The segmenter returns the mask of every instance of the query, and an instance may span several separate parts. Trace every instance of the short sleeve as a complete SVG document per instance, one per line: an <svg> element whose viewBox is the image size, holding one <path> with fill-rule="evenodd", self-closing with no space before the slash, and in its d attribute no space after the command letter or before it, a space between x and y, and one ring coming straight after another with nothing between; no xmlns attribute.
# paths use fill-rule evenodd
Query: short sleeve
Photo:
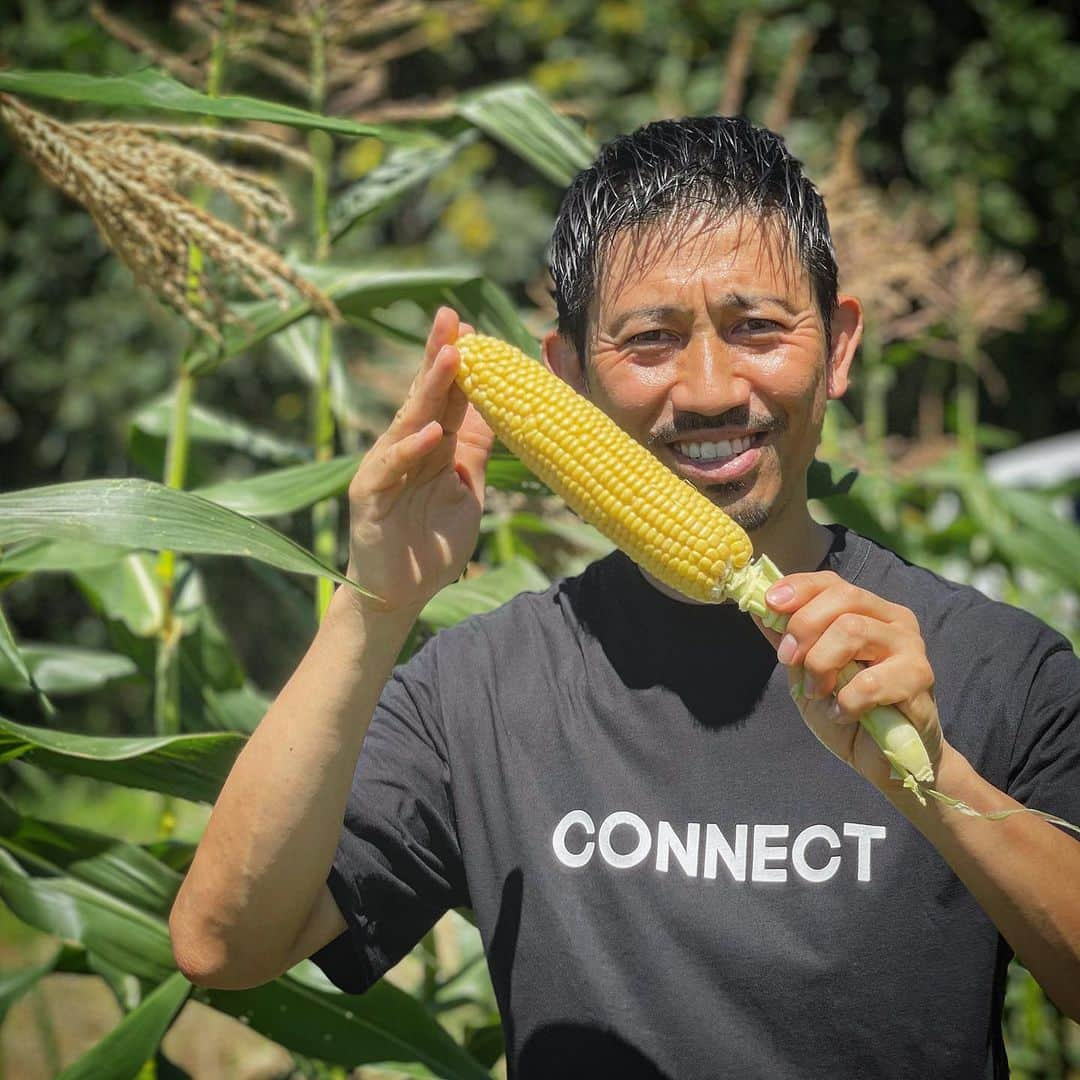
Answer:
<svg viewBox="0 0 1080 1080"><path fill-rule="evenodd" d="M1080 823L1080 661L1064 639L1058 638L1059 643L1044 654L1031 681L1013 751L1007 792L1024 805L1048 812L1075 823Z"/></svg>
<svg viewBox="0 0 1080 1080"><path fill-rule="evenodd" d="M369 987L412 948L448 908L469 905L452 803L449 768L438 703L434 639L405 665L395 669L382 694L363 744L346 809L342 831L327 882L347 925L346 932L311 958L340 989L358 994Z"/></svg>

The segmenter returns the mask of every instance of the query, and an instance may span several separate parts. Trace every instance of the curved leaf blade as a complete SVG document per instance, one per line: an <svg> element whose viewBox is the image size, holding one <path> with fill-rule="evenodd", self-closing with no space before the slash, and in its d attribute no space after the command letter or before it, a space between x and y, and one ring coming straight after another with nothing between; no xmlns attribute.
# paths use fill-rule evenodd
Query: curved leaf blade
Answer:
<svg viewBox="0 0 1080 1080"><path fill-rule="evenodd" d="M386 265L362 268L351 265L294 263L295 270L333 299L347 320L370 327L372 314L399 301L413 301L432 316L439 306L450 302L465 319L481 331L499 336L534 356L538 354L537 341L523 324L511 300L500 288L471 269L458 267L407 269ZM311 303L298 297L284 306L274 299L234 305L232 309L240 321L225 327L223 348L209 341L195 343L184 361L192 372L202 374L212 370L225 360L252 347L311 313Z"/></svg>
<svg viewBox="0 0 1080 1080"><path fill-rule="evenodd" d="M76 941L115 967L156 983L168 978L175 970L169 937L164 920L148 913L87 883L65 876L32 876L4 846L0 846L0 897L22 921L65 940Z"/></svg>
<svg viewBox="0 0 1080 1080"><path fill-rule="evenodd" d="M131 1080L154 1055L163 1037L191 991L191 985L178 971L168 978L150 994L101 1040L75 1062L60 1073L57 1080Z"/></svg>
<svg viewBox="0 0 1080 1080"><path fill-rule="evenodd" d="M591 164L598 148L577 124L558 113L536 89L525 83L512 83L481 90L462 99L457 108L458 114L528 162L542 174L563 188L569 185L577 173Z"/></svg>
<svg viewBox="0 0 1080 1080"><path fill-rule="evenodd" d="M298 544L268 526L195 495L146 480L128 479L124 480L93 480L29 489L0 495L0 546L50 538L109 544L134 549L170 550L198 554L242 556L257 559L283 570L326 578L358 588Z"/></svg>
<svg viewBox="0 0 1080 1080"><path fill-rule="evenodd" d="M123 786L140 788L209 803L214 800L246 738L236 732L217 732L189 735L146 737L94 736L18 724L0 716L0 761L18 757L51 770L91 777Z"/></svg>
<svg viewBox="0 0 1080 1080"><path fill-rule="evenodd" d="M21 652L37 688L55 696L72 695L98 689L112 681L136 674L136 665L131 659L120 654L73 646L54 645L50 643L22 643ZM22 686L22 677L5 658L0 658L0 687L7 689L32 691L33 687Z"/></svg>
<svg viewBox="0 0 1080 1080"><path fill-rule="evenodd" d="M40 964L10 972L0 974L0 1025L2 1025L8 1010L43 977L54 970L60 954L58 950L51 958Z"/></svg>
<svg viewBox="0 0 1080 1080"><path fill-rule="evenodd" d="M373 137L389 142L430 144L438 142L430 134L382 125L362 124L339 117L325 116L295 107L245 96L211 97L194 90L160 71L147 67L125 75L99 76L59 71L0 70L0 90L18 94L110 106L150 109L156 111L214 117L236 121L264 121L304 129L319 129L343 135Z"/></svg>
<svg viewBox="0 0 1080 1080"><path fill-rule="evenodd" d="M201 996L217 1009L246 1020L255 1030L301 1054L352 1067L379 1062L419 1062L444 1080L490 1080L489 1074L462 1049L417 1000L382 979L362 995L347 995L320 989L290 974L260 988L230 992L212 990Z"/></svg>
<svg viewBox="0 0 1080 1080"><path fill-rule="evenodd" d="M307 460L311 455L310 449L303 444L283 438L269 431L259 429L239 418L193 402L189 412L189 438L193 441L226 446L246 454L278 464L290 464ZM167 439L171 427L176 393L171 391L148 402L138 409L131 419L132 426L142 432L160 439Z"/></svg>
<svg viewBox="0 0 1080 1080"><path fill-rule="evenodd" d="M476 577L457 582L441 590L421 611L420 621L431 628L440 629L453 625L469 616L492 610L508 601L522 591L542 591L551 585L547 578L532 561L519 557Z"/></svg>
<svg viewBox="0 0 1080 1080"><path fill-rule="evenodd" d="M360 455L346 455L322 462L315 462L263 473L245 479L226 481L198 489L195 493L217 504L250 517L267 517L290 513L306 508L323 499L338 495L345 491L361 460Z"/></svg>

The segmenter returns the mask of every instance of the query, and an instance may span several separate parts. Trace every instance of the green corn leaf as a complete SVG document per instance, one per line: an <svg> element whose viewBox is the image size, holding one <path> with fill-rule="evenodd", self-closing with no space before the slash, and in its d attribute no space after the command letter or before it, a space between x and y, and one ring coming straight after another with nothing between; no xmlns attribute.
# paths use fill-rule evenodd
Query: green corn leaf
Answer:
<svg viewBox="0 0 1080 1080"><path fill-rule="evenodd" d="M537 342L521 321L511 300L499 287L467 268L402 269L396 266L359 267L331 264L297 264L293 267L313 284L332 297L346 319L370 327L373 314L401 300L416 303L431 317L442 304L450 304L478 330L498 336L535 356L538 350ZM300 297L283 307L274 299L234 305L232 309L241 321L224 327L224 347L206 341L198 343L188 352L185 362L194 373L202 374L219 366L224 360L246 350L311 313L310 303Z"/></svg>
<svg viewBox="0 0 1080 1080"><path fill-rule="evenodd" d="M66 572L106 566L125 556L128 552L122 547L95 544L84 541L63 541L41 540L23 544L0 555L0 575L18 575L35 572Z"/></svg>
<svg viewBox="0 0 1080 1080"><path fill-rule="evenodd" d="M362 995L347 995L336 992L316 974L305 977L291 973L267 985L250 990L230 992L212 990L196 994L217 1009L245 1020L253 1029L296 1052L350 1068L378 1062L418 1062L443 1080L490 1080L489 1074L460 1047L416 999L382 979Z"/></svg>
<svg viewBox="0 0 1080 1080"><path fill-rule="evenodd" d="M9 972L0 973L0 1025L2 1025L7 1012L24 994L35 986L40 979L54 970L59 953L59 951L47 960L39 964Z"/></svg>
<svg viewBox="0 0 1080 1080"><path fill-rule="evenodd" d="M16 829L4 833L3 845L30 873L45 876L65 875L93 886L149 914L166 919L183 876L165 860L188 857L188 845L165 841L152 850L73 825L49 821L28 815L21 815Z"/></svg>
<svg viewBox="0 0 1080 1080"><path fill-rule="evenodd" d="M195 493L217 504L251 517L267 517L290 513L303 509L325 498L338 495L345 491L359 464L360 456L346 455L328 461L303 464L238 480L226 481L198 489Z"/></svg>
<svg viewBox="0 0 1080 1080"><path fill-rule="evenodd" d="M404 196L443 170L460 150L477 139L476 131L466 131L456 139L438 148L402 147L393 149L382 162L344 191L329 208L329 223L332 239L337 240L358 223L392 207Z"/></svg>
<svg viewBox="0 0 1080 1080"><path fill-rule="evenodd" d="M106 892L95 886L68 876L36 876L23 866L8 848L6 839L0 846L0 898L21 921L65 940L75 941L121 970L157 983L169 977L175 969L168 932L164 920Z"/></svg>
<svg viewBox="0 0 1080 1080"><path fill-rule="evenodd" d="M318 129L351 137L373 137L389 142L439 146L439 141L426 132L359 123L340 117L325 116L295 107L244 96L211 97L194 90L165 74L149 67L121 76L97 76L58 71L0 70L0 90L16 94L66 100L92 104L212 117L235 121L264 121L304 129Z"/></svg>
<svg viewBox="0 0 1080 1080"><path fill-rule="evenodd" d="M382 417L378 410L378 403L349 375L338 347L339 335L333 335L331 341L329 368L329 389L331 410L337 423L347 431L374 426ZM276 332L269 340L269 344L279 358L310 387L317 388L323 381L320 372L322 362L320 341L322 319L316 316L308 316Z"/></svg>
<svg viewBox="0 0 1080 1080"><path fill-rule="evenodd" d="M213 802L245 740L244 735L228 732L156 737L92 736L18 724L0 716L0 761L18 758L54 771L91 777L124 786L147 789L196 801Z"/></svg>
<svg viewBox="0 0 1080 1080"><path fill-rule="evenodd" d="M466 617L494 609L523 591L542 591L551 583L532 561L524 558L516 558L476 577L457 582L443 589L425 606L420 615L420 621L430 628L439 629L456 624Z"/></svg>
<svg viewBox="0 0 1080 1080"><path fill-rule="evenodd" d="M78 694L97 689L115 680L128 677L136 673L136 666L130 658L119 654L73 646L54 645L50 643L22 643L21 652L37 688L55 696ZM13 690L24 689L31 693L33 688L23 683L23 677L10 662L10 657L0 657L0 687Z"/></svg>
<svg viewBox="0 0 1080 1080"><path fill-rule="evenodd" d="M1 608L0 611L0 686L18 691L24 691L35 694L46 718L55 716L55 709L36 677L33 667L25 653L16 642L10 626Z"/></svg>
<svg viewBox="0 0 1080 1080"><path fill-rule="evenodd" d="M0 546L56 537L74 541L82 539L135 549L170 550L189 553L242 556L257 559L287 571L325 577L346 584L346 579L286 536L257 521L245 517L191 493L172 489L151 481L130 479L122 480L93 480L31 489L0 495Z"/></svg>
<svg viewBox="0 0 1080 1080"><path fill-rule="evenodd" d="M142 552L121 552L120 556L106 564L74 570L74 578L95 609L105 618L123 623L136 636L142 638L156 636L161 629L165 616L165 606L161 588L152 557Z"/></svg>
<svg viewBox="0 0 1080 1080"><path fill-rule="evenodd" d="M194 441L226 446L252 456L278 464L291 464L309 459L312 453L307 446L254 427L241 419L195 403L189 409L189 438ZM172 425L175 394L171 391L145 404L132 416L131 423L134 428L162 440L168 437Z"/></svg>
<svg viewBox="0 0 1080 1080"><path fill-rule="evenodd" d="M514 455L502 452L495 452L489 458L486 470L486 484L499 490L514 491L535 495L551 495L550 489L540 480Z"/></svg>
<svg viewBox="0 0 1080 1080"><path fill-rule="evenodd" d="M139 1074L145 1063L153 1058L162 1039L191 991L191 985L178 971L166 979L101 1040L75 1062L60 1073L58 1080L131 1080Z"/></svg>
<svg viewBox="0 0 1080 1080"><path fill-rule="evenodd" d="M513 83L482 90L464 97L457 106L457 113L528 162L542 174L561 187L567 187L577 173L591 164L598 148L577 124L556 112L549 102L533 87L522 83Z"/></svg>

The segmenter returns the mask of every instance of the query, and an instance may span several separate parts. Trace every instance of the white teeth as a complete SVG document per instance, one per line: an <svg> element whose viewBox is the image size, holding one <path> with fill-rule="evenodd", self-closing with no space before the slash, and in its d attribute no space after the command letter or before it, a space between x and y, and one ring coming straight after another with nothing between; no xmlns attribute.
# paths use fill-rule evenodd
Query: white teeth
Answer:
<svg viewBox="0 0 1080 1080"><path fill-rule="evenodd" d="M752 437L746 437L728 441L721 440L706 442L681 442L674 445L683 454L693 459L712 460L728 458L744 452L752 446Z"/></svg>

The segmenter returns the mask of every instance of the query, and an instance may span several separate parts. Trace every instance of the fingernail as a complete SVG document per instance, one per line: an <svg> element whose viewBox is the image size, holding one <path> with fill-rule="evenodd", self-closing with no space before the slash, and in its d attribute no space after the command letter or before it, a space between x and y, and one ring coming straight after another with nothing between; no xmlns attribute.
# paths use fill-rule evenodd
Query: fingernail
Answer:
<svg viewBox="0 0 1080 1080"><path fill-rule="evenodd" d="M828 721L837 722L841 720L842 716L842 711L837 700L833 699L828 707L827 714Z"/></svg>
<svg viewBox="0 0 1080 1080"><path fill-rule="evenodd" d="M797 650L797 640L790 634L785 634L780 643L777 650L777 657L782 664L790 664Z"/></svg>
<svg viewBox="0 0 1080 1080"><path fill-rule="evenodd" d="M814 677L810 672L805 672L803 679L803 694L808 698L816 698L818 695L818 686Z"/></svg>
<svg viewBox="0 0 1080 1080"><path fill-rule="evenodd" d="M791 600L795 596L794 589L788 585L779 585L771 588L766 594L766 602L773 606L784 604Z"/></svg>

